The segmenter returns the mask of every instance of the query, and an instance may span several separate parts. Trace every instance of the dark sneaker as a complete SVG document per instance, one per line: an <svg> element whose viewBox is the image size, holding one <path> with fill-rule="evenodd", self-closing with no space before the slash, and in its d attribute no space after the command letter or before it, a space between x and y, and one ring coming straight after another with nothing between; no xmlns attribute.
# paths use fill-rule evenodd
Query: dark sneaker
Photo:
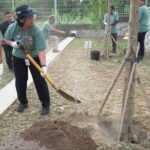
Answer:
<svg viewBox="0 0 150 150"><path fill-rule="evenodd" d="M137 58L137 62L141 61L142 59L143 61L143 57L142 56L138 56Z"/></svg>
<svg viewBox="0 0 150 150"><path fill-rule="evenodd" d="M50 111L49 107L43 107L41 113L41 115L45 115L49 114L49 110Z"/></svg>
<svg viewBox="0 0 150 150"><path fill-rule="evenodd" d="M18 109L17 107L17 112L23 113L22 112L29 106L26 104L21 104L23 103L19 104Z"/></svg>

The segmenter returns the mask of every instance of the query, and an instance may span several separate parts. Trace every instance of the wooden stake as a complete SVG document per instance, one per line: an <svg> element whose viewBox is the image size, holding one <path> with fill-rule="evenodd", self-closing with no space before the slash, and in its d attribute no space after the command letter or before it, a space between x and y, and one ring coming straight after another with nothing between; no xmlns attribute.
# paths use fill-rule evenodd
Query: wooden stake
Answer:
<svg viewBox="0 0 150 150"><path fill-rule="evenodd" d="M109 95L110 95L112 90L115 85L115 84L117 81L124 67L126 62L124 58L122 62L122 63L115 77L115 78L112 82L109 88L108 89L107 93L102 104L98 114L98 117L100 115L104 107L104 104L105 106L107 99L108 101Z"/></svg>
<svg viewBox="0 0 150 150"><path fill-rule="evenodd" d="M130 52L127 52L125 56L119 69L116 75L109 88L108 89L107 93L102 104L98 113L97 116L101 116L100 115L104 107L104 104L105 106L107 99L108 101L109 95L110 95L113 88L114 88L115 84L117 81L126 63L126 57L127 59L130 55Z"/></svg>
<svg viewBox="0 0 150 150"><path fill-rule="evenodd" d="M147 104L147 106L150 110L150 100L145 91L144 87L141 82L140 78L136 72L137 76L137 79L136 80L138 84L139 88L140 89L143 96Z"/></svg>
<svg viewBox="0 0 150 150"><path fill-rule="evenodd" d="M133 79L133 75L134 75L137 62L135 61L133 64L129 79L128 86L127 87L125 99L123 108L122 113L121 122L119 132L118 141L117 139L117 143L118 145L120 140L123 127L123 124L125 115L127 104L129 96L129 91L130 93L131 86ZM136 59L137 57L139 48L139 44L138 44L136 52Z"/></svg>

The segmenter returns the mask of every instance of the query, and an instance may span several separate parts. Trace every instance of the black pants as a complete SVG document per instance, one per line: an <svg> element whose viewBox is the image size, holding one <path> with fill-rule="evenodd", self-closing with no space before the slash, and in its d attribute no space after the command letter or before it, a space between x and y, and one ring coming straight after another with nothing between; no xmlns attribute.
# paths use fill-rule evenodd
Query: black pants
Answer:
<svg viewBox="0 0 150 150"><path fill-rule="evenodd" d="M111 36L112 42L112 52L115 53L116 53L116 45L117 37L117 33L111 33L112 38Z"/></svg>
<svg viewBox="0 0 150 150"><path fill-rule="evenodd" d="M28 102L27 97L27 92L26 94L27 89L28 71L28 66L25 65L25 60L15 57L13 57L14 70L15 76L15 82L18 98L20 102L20 103L25 104L29 103ZM39 97L39 99L41 102L43 107L49 107L50 103L50 98L47 84L45 80L40 74L38 70L30 63L29 69L30 69L35 86ZM40 66L40 61L38 57L34 58L34 59Z"/></svg>
<svg viewBox="0 0 150 150"><path fill-rule="evenodd" d="M6 62L9 70L13 69L12 55L12 52L13 48L7 45L4 45L3 47L5 55Z"/></svg>
<svg viewBox="0 0 150 150"><path fill-rule="evenodd" d="M145 36L146 32L140 32L142 33L138 33L138 41L140 44L139 53L138 51L138 56L142 58L144 57L144 49L145 51L144 44Z"/></svg>

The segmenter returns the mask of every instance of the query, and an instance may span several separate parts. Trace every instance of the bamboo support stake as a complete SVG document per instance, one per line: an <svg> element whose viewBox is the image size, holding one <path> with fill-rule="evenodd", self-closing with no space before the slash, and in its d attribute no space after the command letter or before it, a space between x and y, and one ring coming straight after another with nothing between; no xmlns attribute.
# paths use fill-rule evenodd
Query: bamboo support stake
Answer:
<svg viewBox="0 0 150 150"><path fill-rule="evenodd" d="M75 79L74 84L74 92L75 106L76 118L75 119L76 125L79 126L78 112L77 98L77 92L76 94L77 87L77 83Z"/></svg>
<svg viewBox="0 0 150 150"><path fill-rule="evenodd" d="M140 78L136 72L137 76L137 80L136 78L140 91L141 89L141 92L147 104L147 106L150 110L150 100L145 91L144 87L141 82Z"/></svg>
<svg viewBox="0 0 150 150"><path fill-rule="evenodd" d="M124 118L127 104L128 96L129 98L129 93L131 88L131 84L133 80L133 76L135 71L136 64L134 62L132 69L130 76L130 77L127 90L125 99L124 104L123 111L122 112L121 123L119 133L118 140L118 144L119 142L121 137L121 133L122 131Z"/></svg>
<svg viewBox="0 0 150 150"><path fill-rule="evenodd" d="M116 75L109 88L108 89L107 93L102 104L100 108L97 116L99 116L101 113L104 107L104 104L105 106L107 99L108 101L109 95L110 95L113 88L114 88L115 84L117 81L126 63L126 57L127 59L130 55L130 52L127 52L125 56L119 69Z"/></svg>
<svg viewBox="0 0 150 150"><path fill-rule="evenodd" d="M106 39L106 58L108 61L109 57L109 43L108 45L109 41L109 36L107 36Z"/></svg>
<svg viewBox="0 0 150 150"><path fill-rule="evenodd" d="M98 117L100 115L104 107L104 104L105 106L107 99L108 101L109 95L110 95L113 88L114 88L115 84L117 81L124 67L126 62L124 58L122 62L122 63L116 75L114 80L112 82L109 88L108 89L107 93L102 104L100 110L99 108Z"/></svg>
<svg viewBox="0 0 150 150"><path fill-rule="evenodd" d="M119 49L121 50L121 49L117 42L111 34L112 41L113 40Z"/></svg>
<svg viewBox="0 0 150 150"><path fill-rule="evenodd" d="M104 47L107 35L107 32L104 37L100 46L100 51L103 45L103 47Z"/></svg>
<svg viewBox="0 0 150 150"><path fill-rule="evenodd" d="M118 145L121 137L121 136L123 125L125 114L127 105L128 97L129 99L129 94L131 87L132 82L133 80L133 76L135 72L137 62L135 61L133 64L129 79L129 80L126 93L125 97L124 106L122 112L122 114L120 126L119 133L117 141L117 143ZM139 48L139 44L138 44L136 52L136 56L137 58Z"/></svg>
<svg viewBox="0 0 150 150"><path fill-rule="evenodd" d="M108 0L108 13L107 26L107 33L109 34L111 30L110 21L111 9L112 1L110 0ZM106 50L106 57L107 61L109 57L109 43L108 45L109 41L109 37L107 35L106 37L106 42L105 40Z"/></svg>

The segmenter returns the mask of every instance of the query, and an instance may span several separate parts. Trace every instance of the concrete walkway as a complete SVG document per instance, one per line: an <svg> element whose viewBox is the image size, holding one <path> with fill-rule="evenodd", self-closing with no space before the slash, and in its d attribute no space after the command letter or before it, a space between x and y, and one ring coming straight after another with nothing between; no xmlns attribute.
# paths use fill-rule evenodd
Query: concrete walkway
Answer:
<svg viewBox="0 0 150 150"><path fill-rule="evenodd" d="M14 79L5 86L3 87L5 88L0 89L0 115L6 110L7 110L8 107L17 99L17 95L15 87L15 79ZM69 37L60 42L59 47L60 52L56 53L54 53L51 51L46 54L46 64L48 65L55 57L61 53L61 51L63 51L66 46L75 38L73 37ZM28 86L32 83L32 80L33 82L31 75L29 71Z"/></svg>

